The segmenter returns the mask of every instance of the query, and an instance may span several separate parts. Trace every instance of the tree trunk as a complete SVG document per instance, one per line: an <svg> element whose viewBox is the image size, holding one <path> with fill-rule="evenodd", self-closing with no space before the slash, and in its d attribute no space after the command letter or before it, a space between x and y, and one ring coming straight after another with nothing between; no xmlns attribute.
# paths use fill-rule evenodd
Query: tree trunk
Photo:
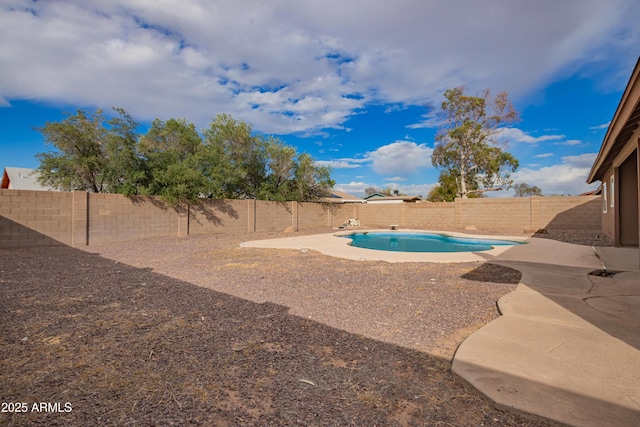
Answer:
<svg viewBox="0 0 640 427"><path fill-rule="evenodd" d="M461 198L465 199L467 198L466 179L465 154L464 156L464 152L461 156L460 178L460 188Z"/></svg>

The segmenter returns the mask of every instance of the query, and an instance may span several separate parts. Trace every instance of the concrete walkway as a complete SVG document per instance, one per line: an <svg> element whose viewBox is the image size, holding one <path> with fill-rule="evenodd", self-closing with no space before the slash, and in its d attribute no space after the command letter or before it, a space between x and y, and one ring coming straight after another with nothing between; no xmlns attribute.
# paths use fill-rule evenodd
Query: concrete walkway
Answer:
<svg viewBox="0 0 640 427"><path fill-rule="evenodd" d="M639 253L637 248L597 248L597 254L592 247L573 245L547 239L530 238L528 244L469 254L421 254L391 253L354 248L347 245L348 240L330 235L315 235L243 243L242 246L315 250L328 255L358 260L381 260L391 262L441 262L486 261L522 271L522 279L516 290L500 299L498 305L502 316L469 336L459 347L453 359L452 370L494 401L498 407L531 413L558 422L575 426L640 426L640 284ZM611 277L602 277L588 274L601 269L619 273Z"/></svg>
<svg viewBox="0 0 640 427"><path fill-rule="evenodd" d="M597 248L597 255L591 247L570 245L550 240L532 238L529 245L517 246L494 258L487 256L488 261L522 271L522 278L517 290L499 299L498 306L502 316L474 333L461 344L454 357L452 370L502 407L523 411L573 426L640 426L640 275L637 248ZM609 271L626 271L610 278L588 275L591 271L603 269L603 265Z"/></svg>

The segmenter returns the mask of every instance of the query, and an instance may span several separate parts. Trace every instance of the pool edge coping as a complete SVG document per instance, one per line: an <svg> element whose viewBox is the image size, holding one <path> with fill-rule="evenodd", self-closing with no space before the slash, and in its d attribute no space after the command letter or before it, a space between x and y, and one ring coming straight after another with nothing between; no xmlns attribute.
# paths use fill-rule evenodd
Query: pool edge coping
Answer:
<svg viewBox="0 0 640 427"><path fill-rule="evenodd" d="M512 245L496 247L490 250L475 252L398 252L367 249L351 246L349 240L342 238L346 235L358 232L387 232L387 229L371 228L373 229L341 230L329 233L242 242L239 246L246 247L280 249L291 249L305 251L310 250L318 252L328 256L359 261L383 261L391 263L402 262L421 262L444 263L469 262L484 262L488 259L496 257L513 247ZM513 236L483 235L444 231L404 229L394 231L403 232L418 232L428 234L437 234L448 235L454 237L498 239L527 243L529 238Z"/></svg>

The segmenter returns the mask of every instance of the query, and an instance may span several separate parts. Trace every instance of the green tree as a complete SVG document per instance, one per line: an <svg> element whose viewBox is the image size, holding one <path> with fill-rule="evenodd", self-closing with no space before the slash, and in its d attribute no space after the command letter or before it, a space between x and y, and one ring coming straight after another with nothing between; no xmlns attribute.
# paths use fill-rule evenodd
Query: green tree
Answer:
<svg viewBox="0 0 640 427"><path fill-rule="evenodd" d="M433 187L427 197L427 200L433 202L452 202L455 200L457 193L456 177L446 171L441 171L439 178L439 183Z"/></svg>
<svg viewBox="0 0 640 427"><path fill-rule="evenodd" d="M427 200L433 202L453 202L458 194L457 182L459 181L459 176L452 175L449 171L441 171L438 184L432 188L427 197ZM481 198L485 196L479 192L468 192L468 198ZM477 189L477 183L472 180L468 180L467 187L469 190L473 190Z"/></svg>
<svg viewBox="0 0 640 427"><path fill-rule="evenodd" d="M138 153L138 136L137 129L139 125L130 114L121 108L113 108L119 114L108 121L109 127L106 136L104 147L104 153L106 160L106 165L104 174L108 192L130 195L137 194L141 186L145 181L145 176L143 160Z"/></svg>
<svg viewBox="0 0 640 427"><path fill-rule="evenodd" d="M368 196L380 191L374 187L367 187L365 190L365 194Z"/></svg>
<svg viewBox="0 0 640 427"><path fill-rule="evenodd" d="M139 139L139 151L144 159L144 171L147 177L145 186L142 192L149 195L158 195L172 204L187 203L194 203L203 195L209 195L215 185L213 181L222 179L221 174L215 174L217 162L208 162L210 153L205 153L206 148L194 125L183 119L170 119L166 121L156 119L146 134Z"/></svg>
<svg viewBox="0 0 640 427"><path fill-rule="evenodd" d="M48 122L42 127L36 129L43 135L46 144L53 146L56 150L35 154L41 163L38 169L40 182L67 191L82 190L96 192L101 192L105 186L103 173L106 162L101 145L105 137L104 118L101 109L90 115L78 109L75 115L70 115L61 122Z"/></svg>
<svg viewBox="0 0 640 427"><path fill-rule="evenodd" d="M331 168L317 166L311 156L305 153L297 155L295 148L286 145L276 138L253 135L251 126L243 121L238 121L225 114L221 114L214 119L208 128L203 131L205 143L209 150L214 150L222 159L226 171L223 192L227 198L253 198L265 200L285 201L289 200L302 201L317 200L327 194L334 184L330 177Z"/></svg>
<svg viewBox="0 0 640 427"><path fill-rule="evenodd" d="M138 123L123 109L114 108L116 115L107 122L101 109L90 115L81 110L61 122L47 124L40 129L46 141L54 146L56 150L39 154L41 181L64 190L82 190L96 192L113 192L129 195L138 194L159 196L171 204L195 204L201 197L224 198L252 198L281 201L310 201L325 196L333 186L329 168L318 166L309 154L297 154L295 148L286 145L276 138L253 135L249 124L224 114L217 116L201 136L193 124L184 119L154 120L147 133L141 136L137 134Z"/></svg>
<svg viewBox="0 0 640 427"><path fill-rule="evenodd" d="M526 183L514 184L515 196L516 197L542 196L542 191L539 187L535 186L530 186Z"/></svg>
<svg viewBox="0 0 640 427"><path fill-rule="evenodd" d="M294 172L294 191L290 199L296 201L316 201L322 197L326 197L336 183L330 178L331 168L324 166L317 166L311 156L307 153L303 153L298 156Z"/></svg>
<svg viewBox="0 0 640 427"><path fill-rule="evenodd" d="M293 175L297 165L296 152L295 148L284 144L276 138L271 138L266 141L267 167L267 176L260 189L259 199L281 201L291 200L294 191L293 180Z"/></svg>
<svg viewBox="0 0 640 427"><path fill-rule="evenodd" d="M60 122L47 122L42 128L35 128L42 133L46 143L53 146L55 150L35 154L40 162L38 169L41 182L68 191L77 190L95 192L119 192L130 194L137 192L137 181L143 177L135 172L141 168L136 151L136 129L138 125L124 109L113 108L118 115L107 121L101 109L96 110L93 114L78 109L75 115L69 115Z"/></svg>
<svg viewBox="0 0 640 427"><path fill-rule="evenodd" d="M229 167L229 173L226 179L224 190L226 197L243 199L250 198L258 198L267 176L267 159L266 144L264 138L253 135L251 125L243 121L238 121L226 114L219 114L211 123L209 127L203 131L206 145L213 148L216 152L223 156Z"/></svg>
<svg viewBox="0 0 640 427"><path fill-rule="evenodd" d="M432 163L435 167L444 168L446 174L440 177L455 178L456 197L468 198L470 194L507 189L512 185L510 174L518 168L517 159L499 147L497 138L500 126L517 120L518 116L512 105L508 100L506 93L502 92L492 99L488 89L479 97L465 95L462 86L445 91L440 113L442 124L436 136L436 146L432 155ZM441 182L441 186L445 187L451 183Z"/></svg>

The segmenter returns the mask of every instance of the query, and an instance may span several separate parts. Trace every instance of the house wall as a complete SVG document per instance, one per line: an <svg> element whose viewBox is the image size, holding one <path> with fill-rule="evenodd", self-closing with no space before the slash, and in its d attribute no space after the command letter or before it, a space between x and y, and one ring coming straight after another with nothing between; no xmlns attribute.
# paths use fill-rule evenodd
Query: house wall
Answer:
<svg viewBox="0 0 640 427"><path fill-rule="evenodd" d="M618 215L614 220L619 221L616 236L615 243L621 246L638 246L640 238L639 226L640 228L639 201L640 195L638 180L638 172L637 149L619 166L617 175L618 179L619 196L616 204Z"/></svg>
<svg viewBox="0 0 640 427"><path fill-rule="evenodd" d="M355 204L283 203L249 200L203 200L200 205L182 209L173 209L154 197L126 197L121 195L78 192L51 192L1 189L0 194L0 247L23 247L43 245L60 245L81 246L162 236L183 236L197 234L263 232L331 227L336 228L350 218L358 219L363 227L388 228L390 224L411 229L448 230L474 226L480 230L494 231L533 230L541 228L582 229L597 230L601 229L601 205L599 196L585 197L541 197L498 199L459 199L452 203Z"/></svg>
<svg viewBox="0 0 640 427"><path fill-rule="evenodd" d="M613 160L612 167L603 174L602 179L603 192L601 202L602 209L601 228L604 234L613 239L615 246L638 246L640 239L640 219L638 198L640 200L640 178L638 174L638 157L640 130L636 130L624 147ZM611 184L611 177L613 177L613 191Z"/></svg>

